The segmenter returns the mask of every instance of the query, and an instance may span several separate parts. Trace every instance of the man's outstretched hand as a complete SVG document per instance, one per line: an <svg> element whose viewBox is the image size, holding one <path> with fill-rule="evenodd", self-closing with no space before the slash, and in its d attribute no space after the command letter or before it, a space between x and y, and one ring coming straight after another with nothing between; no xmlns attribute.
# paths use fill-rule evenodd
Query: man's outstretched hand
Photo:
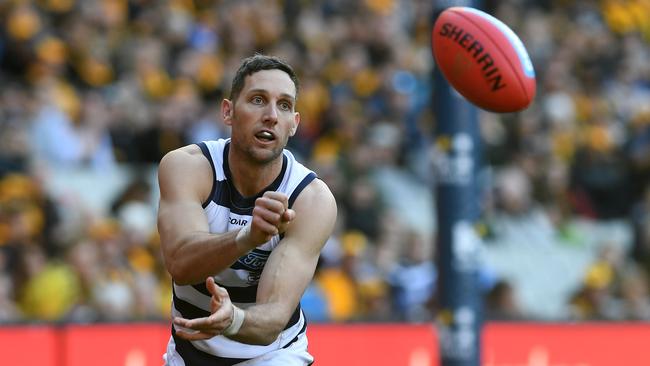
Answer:
<svg viewBox="0 0 650 366"><path fill-rule="evenodd" d="M206 287L212 295L210 303L211 311L211 316L192 319L187 319L180 317L175 317L172 322L177 326L193 330L194 332L176 329L176 335L184 339L192 341L197 340L205 340L221 334L233 321L234 307L226 290L216 284L213 277L206 278Z"/></svg>

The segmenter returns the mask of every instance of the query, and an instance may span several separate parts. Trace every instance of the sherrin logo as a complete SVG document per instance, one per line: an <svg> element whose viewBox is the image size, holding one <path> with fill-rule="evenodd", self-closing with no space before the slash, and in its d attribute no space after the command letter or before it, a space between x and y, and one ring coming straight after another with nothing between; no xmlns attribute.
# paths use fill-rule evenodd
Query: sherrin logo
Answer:
<svg viewBox="0 0 650 366"><path fill-rule="evenodd" d="M441 28L439 34L444 37L447 37L454 40L461 48L465 49L482 68L483 75L486 80L491 86L491 90L494 92L505 87L507 85L502 81L502 76L492 57L489 53L484 51L484 47L473 35L461 28L451 23L444 23Z"/></svg>

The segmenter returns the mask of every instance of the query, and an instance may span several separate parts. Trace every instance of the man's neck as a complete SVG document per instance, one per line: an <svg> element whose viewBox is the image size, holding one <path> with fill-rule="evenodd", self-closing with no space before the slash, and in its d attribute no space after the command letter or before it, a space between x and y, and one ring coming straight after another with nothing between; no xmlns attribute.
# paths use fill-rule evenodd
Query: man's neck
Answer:
<svg viewBox="0 0 650 366"><path fill-rule="evenodd" d="M257 162L252 161L248 157L240 156L232 147L228 152L228 164L231 175L234 181L233 183L238 192L245 197L250 197L257 194L272 183L278 176L282 170L283 156L281 155L272 162L262 164Z"/></svg>

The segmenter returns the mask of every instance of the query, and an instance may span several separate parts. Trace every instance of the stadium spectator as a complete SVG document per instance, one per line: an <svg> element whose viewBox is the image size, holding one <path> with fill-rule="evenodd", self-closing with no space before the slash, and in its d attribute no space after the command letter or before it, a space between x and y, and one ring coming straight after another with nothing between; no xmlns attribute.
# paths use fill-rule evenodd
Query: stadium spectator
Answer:
<svg viewBox="0 0 650 366"><path fill-rule="evenodd" d="M507 280L498 280L487 293L485 297L485 317L486 321L512 321L523 320L527 318L517 301L514 288Z"/></svg>

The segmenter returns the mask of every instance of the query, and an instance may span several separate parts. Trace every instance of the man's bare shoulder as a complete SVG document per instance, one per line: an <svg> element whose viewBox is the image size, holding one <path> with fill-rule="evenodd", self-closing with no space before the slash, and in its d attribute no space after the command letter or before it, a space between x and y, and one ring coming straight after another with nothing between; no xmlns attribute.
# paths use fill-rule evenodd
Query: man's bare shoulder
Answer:
<svg viewBox="0 0 650 366"><path fill-rule="evenodd" d="M175 173L197 171L211 174L211 168L210 163L197 145L188 145L183 147L170 151L164 155L159 164L159 170L163 173L170 170Z"/></svg>
<svg viewBox="0 0 650 366"><path fill-rule="evenodd" d="M336 218L337 208L337 204L333 194L325 182L319 179L315 179L308 184L298 196L292 208L298 212L305 211L317 213L316 217L323 220L334 219Z"/></svg>
<svg viewBox="0 0 650 366"><path fill-rule="evenodd" d="M199 146L193 144L191 145L187 145L177 149L167 152L163 157L160 162L160 166L172 164L172 165L179 164L185 164L190 163L199 164L203 161L208 162L204 156Z"/></svg>
<svg viewBox="0 0 650 366"><path fill-rule="evenodd" d="M304 189L299 195L296 202L301 201L310 201L319 203L324 204L332 205L336 205L336 200L335 202L334 196L325 182L317 178L312 180Z"/></svg>
<svg viewBox="0 0 650 366"><path fill-rule="evenodd" d="M161 159L158 172L159 180L162 190L167 186L187 186L198 193L199 197L205 198L211 189L213 177L212 169L210 163L197 145L188 145L169 152Z"/></svg>

